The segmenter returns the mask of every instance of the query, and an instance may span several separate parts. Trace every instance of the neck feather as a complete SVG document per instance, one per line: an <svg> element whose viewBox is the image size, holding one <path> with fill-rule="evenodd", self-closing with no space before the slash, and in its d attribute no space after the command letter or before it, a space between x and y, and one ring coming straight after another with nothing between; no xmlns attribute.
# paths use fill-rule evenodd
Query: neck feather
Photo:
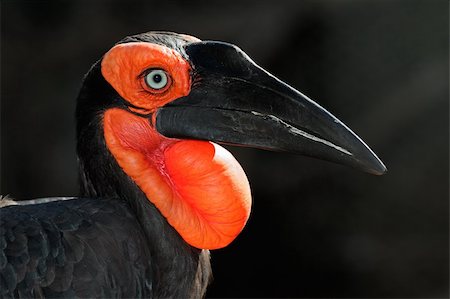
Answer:
<svg viewBox="0 0 450 299"><path fill-rule="evenodd" d="M123 200L127 202L141 224L146 236L151 255L152 272L152 282L155 297L190 298L203 297L211 274L208 250L195 249L185 242L161 214L157 208L150 202L138 186L124 173L106 147L103 135L102 118L97 116L92 116L92 120L83 125L79 124L77 150L79 159L80 177L80 197L101 198L116 200Z"/></svg>

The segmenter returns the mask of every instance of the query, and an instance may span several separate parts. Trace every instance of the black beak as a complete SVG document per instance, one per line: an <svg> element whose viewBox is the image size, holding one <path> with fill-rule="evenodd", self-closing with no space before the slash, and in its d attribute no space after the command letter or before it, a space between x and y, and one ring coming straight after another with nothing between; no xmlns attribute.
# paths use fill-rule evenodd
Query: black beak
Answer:
<svg viewBox="0 0 450 299"><path fill-rule="evenodd" d="M178 99L159 109L156 118L156 129L166 137L208 140L221 143L297 153L319 158L351 166L373 174L381 175L386 172L386 168L380 160L362 140L333 115L301 93L275 77L257 65L241 50L233 45L220 42L205 41L186 45L185 49L193 68L193 82L189 95Z"/></svg>

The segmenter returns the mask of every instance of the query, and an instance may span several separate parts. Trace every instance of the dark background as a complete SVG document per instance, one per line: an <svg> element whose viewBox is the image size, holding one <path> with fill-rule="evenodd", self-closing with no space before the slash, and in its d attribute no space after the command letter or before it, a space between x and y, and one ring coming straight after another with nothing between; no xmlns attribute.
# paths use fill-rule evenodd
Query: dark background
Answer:
<svg viewBox="0 0 450 299"><path fill-rule="evenodd" d="M228 41L238 45L263 67L316 100L345 122L365 140L389 167L389 173L381 178L340 166L304 157L249 149L230 148L246 170L253 190L254 206L248 225L238 239L227 248L211 253L215 279L208 292L211 297L448 297L449 263L449 152L448 1L333 1L184 1L106 2L87 1L69 2L13 1L1 1L1 193L20 199L64 195L77 195L77 185L74 124L75 100L83 75L99 57L124 36L151 30L165 30L191 34L200 38Z"/></svg>

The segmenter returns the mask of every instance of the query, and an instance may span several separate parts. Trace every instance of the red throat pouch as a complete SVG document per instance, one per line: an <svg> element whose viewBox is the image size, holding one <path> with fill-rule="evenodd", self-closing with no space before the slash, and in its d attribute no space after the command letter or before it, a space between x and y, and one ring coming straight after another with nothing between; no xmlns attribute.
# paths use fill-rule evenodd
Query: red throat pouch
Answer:
<svg viewBox="0 0 450 299"><path fill-rule="evenodd" d="M210 142L202 141L169 139L162 136L151 126L149 120L132 114L122 109L114 108L105 112L104 119L104 132L106 145L122 169L137 185L187 243L195 247L205 249L215 249L224 247L233 241L242 230L248 219L251 207L251 195L248 180L242 168L230 152L219 145Z"/></svg>

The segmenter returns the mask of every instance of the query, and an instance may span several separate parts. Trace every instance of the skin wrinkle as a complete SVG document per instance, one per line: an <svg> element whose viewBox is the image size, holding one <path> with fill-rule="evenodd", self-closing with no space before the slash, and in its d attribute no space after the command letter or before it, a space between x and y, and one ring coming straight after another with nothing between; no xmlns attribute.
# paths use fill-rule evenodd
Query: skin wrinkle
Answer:
<svg viewBox="0 0 450 299"><path fill-rule="evenodd" d="M197 216L196 218L205 221L201 221L203 227L208 227L217 233L217 236L226 235L236 237L242 228L242 221L237 233L228 234L224 232L223 227L219 229L220 226L215 226L211 224L223 222L228 224L236 222L230 219L225 219L225 221L218 221L210 220L218 217L223 218L217 205L213 206L208 203L212 202L208 199L214 197L215 193L221 193L216 191L218 184L213 184L214 190L209 190L201 179L198 173L193 172L187 176L182 171L181 181L179 175L175 174L169 168L169 174L176 182L177 187L179 193L183 199ZM222 179L225 179L223 165L220 165L219 168L215 168L212 172L208 172L209 174L206 178L209 180L213 179L218 179L219 186L224 186L222 191L228 191L229 190L230 183L224 183ZM226 206L230 205L235 207L234 209L238 210L242 209L238 199L234 203L230 202L238 197L235 196L229 196L217 203L222 206ZM185 178L192 176L194 179L194 184L199 186L191 187L192 182ZM188 159L193 159L190 154L192 154L193 150L186 152ZM246 215L242 218L244 225L248 217L248 213L243 213ZM206 194L208 197L206 200L198 197ZM198 143L211 145L215 148L217 145L210 143ZM222 208L228 215L231 210ZM178 159L174 158L174 161L181 161L184 159ZM251 205L245 205L244 210L247 206L249 211L250 206ZM191 195L196 193L197 197ZM216 157L213 154L211 158ZM196 182L200 182L200 184L195 184ZM204 192L203 190L208 190L208 192ZM174 147L178 145L173 145Z"/></svg>
<svg viewBox="0 0 450 299"><path fill-rule="evenodd" d="M203 173L200 175L196 172L194 176L194 180L202 181L201 186L198 186L191 184L190 180L183 182L182 186L189 186L188 192L185 192L184 197L191 205L195 205L196 199L188 195L191 194L196 194L200 188L210 189L209 196L219 195L220 194L212 194L221 192L215 190L218 184L232 188L232 184L228 182L230 178L229 177L226 172L226 169L221 167L222 168L216 169L217 173ZM222 210L229 210L229 206L232 206L236 203L232 202L224 202L212 209L206 210L202 209L198 209L201 213L202 217L206 217L207 218L213 216L220 215ZM218 177L225 178L226 182L222 181L210 180ZM214 152L217 154L218 150ZM184 173L183 175L185 178L186 176Z"/></svg>

